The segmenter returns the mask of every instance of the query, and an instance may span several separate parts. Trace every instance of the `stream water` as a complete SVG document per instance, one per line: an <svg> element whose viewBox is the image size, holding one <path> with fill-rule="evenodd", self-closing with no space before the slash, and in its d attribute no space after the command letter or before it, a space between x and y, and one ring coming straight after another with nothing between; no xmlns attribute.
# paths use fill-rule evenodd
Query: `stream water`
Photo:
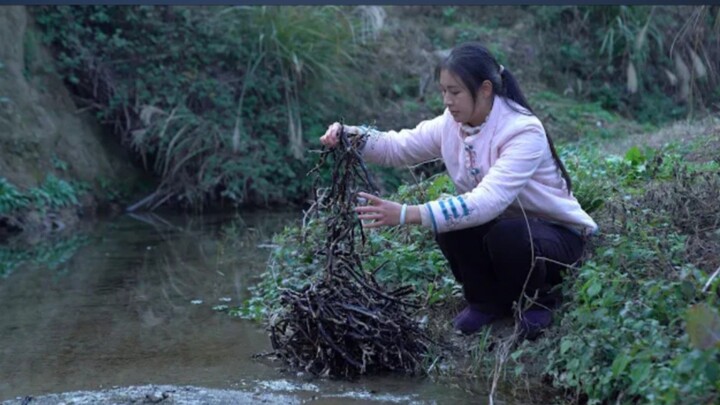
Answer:
<svg viewBox="0 0 720 405"><path fill-rule="evenodd" d="M248 289L264 270L272 235L286 225L299 221L298 213L264 213L194 216L172 215L123 216L95 223L74 231L71 242L35 250L0 279L0 401L23 396L150 384L167 384L287 394L305 403L486 403L486 396L464 390L457 385L426 378L403 377L395 375L365 378L352 382L318 379L282 371L279 363L253 358L254 354L270 350L268 335L257 323L234 318L212 308L218 305L234 305L248 297Z"/></svg>

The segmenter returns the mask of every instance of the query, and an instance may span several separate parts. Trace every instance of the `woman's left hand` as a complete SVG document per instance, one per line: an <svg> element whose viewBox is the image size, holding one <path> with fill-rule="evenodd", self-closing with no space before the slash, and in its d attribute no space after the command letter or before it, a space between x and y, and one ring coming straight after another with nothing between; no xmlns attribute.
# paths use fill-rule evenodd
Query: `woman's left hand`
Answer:
<svg viewBox="0 0 720 405"><path fill-rule="evenodd" d="M368 204L364 206L359 206L355 208L360 220L371 220L371 222L363 222L363 228L374 228L382 226L391 226L398 225L400 221L400 216L402 205L392 201L384 200L374 195L362 192L358 192L358 196L368 200Z"/></svg>

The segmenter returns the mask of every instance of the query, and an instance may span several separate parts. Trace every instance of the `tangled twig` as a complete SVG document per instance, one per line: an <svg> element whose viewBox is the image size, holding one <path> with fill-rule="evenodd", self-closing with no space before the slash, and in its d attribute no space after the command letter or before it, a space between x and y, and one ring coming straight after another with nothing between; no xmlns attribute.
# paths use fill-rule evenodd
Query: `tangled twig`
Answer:
<svg viewBox="0 0 720 405"><path fill-rule="evenodd" d="M331 187L323 193L319 193L316 180L314 209L318 217L323 211L326 234L324 246L318 248L317 253L325 256L325 267L322 276L301 290L285 289L281 295L282 310L270 322L271 342L276 353L293 367L317 374L348 378L376 371L391 370L414 372L418 370L422 359L432 341L413 318L410 309L420 306L407 297L413 288L401 287L388 292L375 280L377 269L363 271L360 255L356 248L358 229L363 245L366 239L361 224L353 209L361 186L368 190L378 192L358 151L366 140L364 135L350 137L340 131L341 147L324 151L314 172L324 165L328 155L334 158Z"/></svg>

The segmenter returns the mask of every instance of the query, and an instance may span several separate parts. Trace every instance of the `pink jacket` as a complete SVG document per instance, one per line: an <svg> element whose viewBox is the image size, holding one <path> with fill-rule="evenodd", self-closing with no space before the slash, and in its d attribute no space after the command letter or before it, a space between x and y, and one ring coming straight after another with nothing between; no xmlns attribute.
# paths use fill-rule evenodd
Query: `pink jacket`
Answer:
<svg viewBox="0 0 720 405"><path fill-rule="evenodd" d="M441 116L419 123L416 128L385 132L371 131L362 155L367 161L383 165L394 166L415 165L441 156L459 195L427 202L421 210L422 224L439 233L481 225L499 217L522 216L521 206L529 217L537 217L563 225L582 234L590 234L597 230L597 224L581 207L576 198L567 192L567 185L553 159L543 126L537 117L514 112L508 105L511 101L495 95L492 110L478 134L466 136L461 132L461 127L447 110Z"/></svg>

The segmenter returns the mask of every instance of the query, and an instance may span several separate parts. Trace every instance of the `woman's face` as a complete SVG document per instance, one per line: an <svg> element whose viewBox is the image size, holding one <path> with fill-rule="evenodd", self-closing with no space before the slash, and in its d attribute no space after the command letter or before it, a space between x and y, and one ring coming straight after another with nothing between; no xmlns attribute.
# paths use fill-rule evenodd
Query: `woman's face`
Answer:
<svg viewBox="0 0 720 405"><path fill-rule="evenodd" d="M490 98L492 95L492 86L489 81L485 81L478 91L476 102L474 103L470 91L458 77L447 70L442 70L440 74L440 87L444 104L448 109L456 122L476 126L483 123L492 106Z"/></svg>

